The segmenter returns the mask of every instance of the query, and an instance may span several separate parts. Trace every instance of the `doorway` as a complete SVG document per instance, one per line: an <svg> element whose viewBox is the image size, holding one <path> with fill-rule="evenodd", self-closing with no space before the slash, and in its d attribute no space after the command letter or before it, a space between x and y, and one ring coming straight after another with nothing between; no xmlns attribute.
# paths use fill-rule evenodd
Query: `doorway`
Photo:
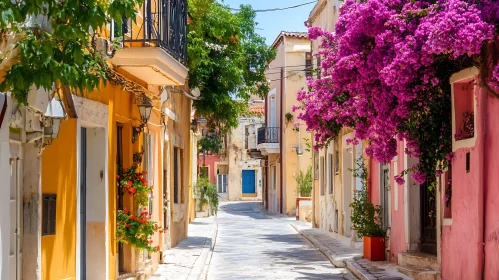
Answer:
<svg viewBox="0 0 499 280"><path fill-rule="evenodd" d="M22 204L21 195L22 187L21 183L22 161L18 156L10 158L10 248L9 263L10 265L9 280L18 280L22 279L22 262L21 264L22 256L22 239L21 235L22 231L21 224L22 226Z"/></svg>
<svg viewBox="0 0 499 280"><path fill-rule="evenodd" d="M243 195L246 194L254 194L256 193L256 189L255 184L256 184L255 177L255 170L242 170L242 191Z"/></svg>
<svg viewBox="0 0 499 280"><path fill-rule="evenodd" d="M352 148L351 146L342 150L342 168L343 204L343 216L344 214L343 225L344 235L350 238L351 234L351 219L350 221L351 213L351 209L350 205L353 199L353 186L355 179L351 170L355 168L353 159L354 155L353 154Z"/></svg>
<svg viewBox="0 0 499 280"><path fill-rule="evenodd" d="M436 197L434 188L429 189L428 182L424 184L420 185L420 190L421 218L421 251L428 254L437 255L437 241L436 218Z"/></svg>
<svg viewBox="0 0 499 280"><path fill-rule="evenodd" d="M79 246L80 250L79 267L80 275L81 279L105 279L107 272L106 225L107 210L106 207L106 187L107 177L105 176L107 151L105 143L107 134L105 128L89 128L81 127L80 136L79 195Z"/></svg>

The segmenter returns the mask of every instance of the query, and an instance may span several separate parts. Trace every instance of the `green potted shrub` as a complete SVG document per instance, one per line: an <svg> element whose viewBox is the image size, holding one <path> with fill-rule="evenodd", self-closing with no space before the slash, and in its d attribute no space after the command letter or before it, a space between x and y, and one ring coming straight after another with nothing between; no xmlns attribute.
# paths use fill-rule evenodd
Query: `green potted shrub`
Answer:
<svg viewBox="0 0 499 280"><path fill-rule="evenodd" d="M295 177L296 183L297 181L298 192L300 197L311 197L312 187L313 182L312 173L312 168L310 165L305 174L304 172L300 170L299 174Z"/></svg>
<svg viewBox="0 0 499 280"><path fill-rule="evenodd" d="M194 192L196 199L196 217L207 217L211 214L216 215L218 211L219 199L216 187L216 185L210 183L209 178L205 177L200 177L197 182L194 188Z"/></svg>
<svg viewBox="0 0 499 280"><path fill-rule="evenodd" d="M354 199L350 206L353 210L351 218L352 228L355 232L358 238L363 238L364 248L364 257L372 261L383 261L385 258L385 235L386 233L382 225L382 209L379 205L375 205L369 201L367 189L368 172L362 157L357 162L357 168L351 170L356 178L360 178L362 185L360 190L354 190Z"/></svg>

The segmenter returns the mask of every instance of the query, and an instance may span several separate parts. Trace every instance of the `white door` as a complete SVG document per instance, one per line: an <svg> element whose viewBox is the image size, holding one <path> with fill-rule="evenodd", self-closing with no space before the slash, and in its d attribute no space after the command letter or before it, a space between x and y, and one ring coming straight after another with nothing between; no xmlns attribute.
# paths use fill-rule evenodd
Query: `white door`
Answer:
<svg viewBox="0 0 499 280"><path fill-rule="evenodd" d="M9 258L10 272L10 280L17 280L21 279L21 226L21 201L19 200L21 188L20 181L20 169L21 163L18 158L11 158L10 167L10 238L10 254Z"/></svg>
<svg viewBox="0 0 499 280"><path fill-rule="evenodd" d="M226 200L228 199L228 195L227 191L228 187L228 174L221 174L217 175L217 192L221 200Z"/></svg>

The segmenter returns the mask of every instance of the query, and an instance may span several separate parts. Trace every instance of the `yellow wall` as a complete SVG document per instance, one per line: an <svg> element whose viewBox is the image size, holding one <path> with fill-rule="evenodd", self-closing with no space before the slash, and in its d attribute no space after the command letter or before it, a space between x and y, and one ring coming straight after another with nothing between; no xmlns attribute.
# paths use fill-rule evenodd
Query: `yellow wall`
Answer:
<svg viewBox="0 0 499 280"><path fill-rule="evenodd" d="M77 168L76 125L76 119L70 119L62 122L58 138L54 140L54 144L44 150L42 156L42 194L57 194L56 207L56 235L42 236L42 254L41 258L42 262L42 279L75 279L76 273L76 217L77 213L76 198L76 172Z"/></svg>

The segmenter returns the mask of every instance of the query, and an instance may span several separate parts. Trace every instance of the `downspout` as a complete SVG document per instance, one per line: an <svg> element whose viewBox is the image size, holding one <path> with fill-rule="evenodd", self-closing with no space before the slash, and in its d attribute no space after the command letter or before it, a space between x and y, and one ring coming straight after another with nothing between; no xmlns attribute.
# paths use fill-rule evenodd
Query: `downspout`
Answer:
<svg viewBox="0 0 499 280"><path fill-rule="evenodd" d="M265 207L268 211L269 207L268 205L269 203L268 199L269 179L269 173L270 169L268 159L269 161L268 156L265 156L265 162L266 168L265 166L263 167L265 170L265 182L264 186L265 194ZM265 126L267 129L268 125L268 98L269 97L265 98ZM258 131L257 133L257 145L258 143Z"/></svg>
<svg viewBox="0 0 499 280"><path fill-rule="evenodd" d="M487 115L488 111L487 102L488 96L484 92L480 92L480 102L478 105L479 109L480 107L479 116L477 119L481 121L481 126L479 131L482 135L479 135L480 141L480 145L479 156L481 156L482 160L480 163L481 178L481 182L479 182L479 188L481 196L479 198L479 205L482 205L481 213L481 227L480 227L482 238L481 242L482 250L482 255L481 280L485 279L486 253L485 249L486 235L486 201L487 189L484 185L487 183L488 173L486 169L487 163L488 153L485 152L485 148L487 133Z"/></svg>
<svg viewBox="0 0 499 280"><path fill-rule="evenodd" d="M280 194L281 198L280 201L280 213L283 214L283 198L284 200L283 191L283 138L283 134L284 130L283 125L283 98L284 76L284 67L281 67L280 84L280 126L279 130L280 134L279 136L280 140L279 139L280 145L279 144L280 152Z"/></svg>

